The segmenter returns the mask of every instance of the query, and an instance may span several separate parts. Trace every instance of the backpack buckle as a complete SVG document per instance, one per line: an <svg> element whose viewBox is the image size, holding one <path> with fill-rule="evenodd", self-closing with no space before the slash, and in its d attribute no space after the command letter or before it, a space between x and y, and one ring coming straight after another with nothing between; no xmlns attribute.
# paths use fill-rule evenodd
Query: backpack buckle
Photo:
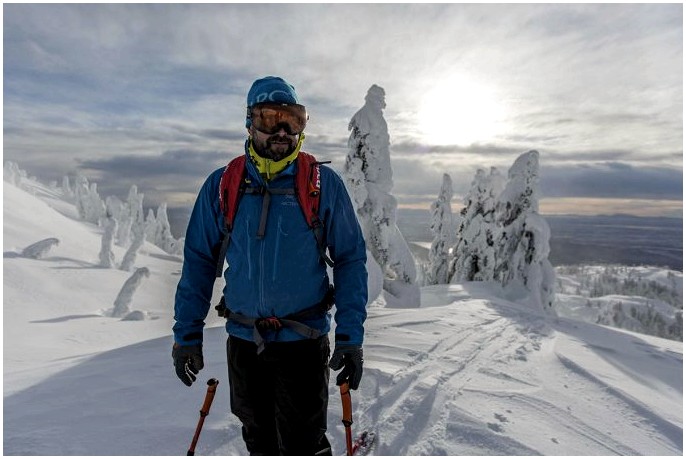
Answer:
<svg viewBox="0 0 686 459"><path fill-rule="evenodd" d="M280 320L276 317L270 317L266 318L261 318L256 320L255 325L258 329L263 330L267 330L278 331L282 329L283 325Z"/></svg>

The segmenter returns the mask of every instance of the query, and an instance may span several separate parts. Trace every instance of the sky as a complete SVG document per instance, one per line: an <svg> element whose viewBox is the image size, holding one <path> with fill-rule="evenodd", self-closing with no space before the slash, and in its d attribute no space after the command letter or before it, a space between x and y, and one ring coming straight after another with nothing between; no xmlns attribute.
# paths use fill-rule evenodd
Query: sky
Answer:
<svg viewBox="0 0 686 459"><path fill-rule="evenodd" d="M310 116L304 148L341 171L347 154L348 124L373 83L385 89L387 105L384 114L390 133L395 196L400 208L428 208L439 194L443 172L451 175L454 189L453 210L458 210L478 168L498 167L504 174L520 153L536 149L541 155L541 213L620 214L681 216L683 207L683 6L679 4L430 4L201 4L4 4L3 9L3 156L46 182L79 173L98 183L100 194L124 197L132 184L145 194L147 207L167 202L170 209L190 208L206 175L243 152L245 97L253 80L268 75L280 75L294 85Z"/></svg>

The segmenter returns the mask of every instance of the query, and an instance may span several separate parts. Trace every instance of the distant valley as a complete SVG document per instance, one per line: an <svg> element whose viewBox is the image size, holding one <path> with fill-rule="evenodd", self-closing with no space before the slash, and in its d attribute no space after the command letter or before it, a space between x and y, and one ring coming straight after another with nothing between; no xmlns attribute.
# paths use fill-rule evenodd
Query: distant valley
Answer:
<svg viewBox="0 0 686 459"><path fill-rule="evenodd" d="M648 265L666 267L674 270L683 271L683 220L679 218L652 218L617 215L615 216L544 216L551 229L551 253L549 258L553 266L581 264L597 264ZM398 225L406 240L416 242L430 242L433 237L429 228L430 212L421 210L398 209Z"/></svg>

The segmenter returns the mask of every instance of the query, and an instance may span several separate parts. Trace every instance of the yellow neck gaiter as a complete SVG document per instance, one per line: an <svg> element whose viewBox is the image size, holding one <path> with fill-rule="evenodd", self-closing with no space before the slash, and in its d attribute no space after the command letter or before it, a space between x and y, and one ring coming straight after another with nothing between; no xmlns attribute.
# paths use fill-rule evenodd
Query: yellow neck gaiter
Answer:
<svg viewBox="0 0 686 459"><path fill-rule="evenodd" d="M298 155L304 140L305 134L301 133L297 144L293 153L283 159L276 161L258 155L253 146L252 138L248 138L248 152L253 163L262 177L267 181L269 181L284 170L289 165L295 161Z"/></svg>

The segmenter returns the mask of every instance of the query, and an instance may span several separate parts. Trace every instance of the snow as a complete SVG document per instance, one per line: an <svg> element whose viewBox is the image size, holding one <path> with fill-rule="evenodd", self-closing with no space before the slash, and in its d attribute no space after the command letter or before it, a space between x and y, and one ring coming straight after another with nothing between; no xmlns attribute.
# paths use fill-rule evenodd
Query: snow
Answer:
<svg viewBox="0 0 686 459"><path fill-rule="evenodd" d="M561 317L551 319L531 308L503 299L499 283L469 282L459 284L422 287L420 308L390 308L381 297L369 307L365 344L365 371L359 391L353 391L354 431L372 428L378 433L374 455L683 455L683 343ZM130 309L141 312L133 321L107 316L131 272L98 266L103 228L83 222L58 192L21 176L19 186L4 182L4 301L4 455L184 455L192 439L209 377L221 380L195 452L199 455L246 455L238 420L230 414L223 323L211 310L207 320L204 345L205 366L197 383L189 389L175 377L171 357L174 294L182 260L147 242L139 249L133 269L148 268L149 275L132 294ZM333 381L330 387L329 434L336 455L345 451L340 398ZM47 237L60 239L41 260L19 256L24 248ZM112 246L115 260L121 260L127 247ZM222 286L217 282L215 300Z"/></svg>
<svg viewBox="0 0 686 459"><path fill-rule="evenodd" d="M557 268L557 299L558 313L562 316L594 323L598 323L670 339L683 341L683 273L662 268L641 266L630 267L613 265L599 266L590 266L562 266Z"/></svg>

